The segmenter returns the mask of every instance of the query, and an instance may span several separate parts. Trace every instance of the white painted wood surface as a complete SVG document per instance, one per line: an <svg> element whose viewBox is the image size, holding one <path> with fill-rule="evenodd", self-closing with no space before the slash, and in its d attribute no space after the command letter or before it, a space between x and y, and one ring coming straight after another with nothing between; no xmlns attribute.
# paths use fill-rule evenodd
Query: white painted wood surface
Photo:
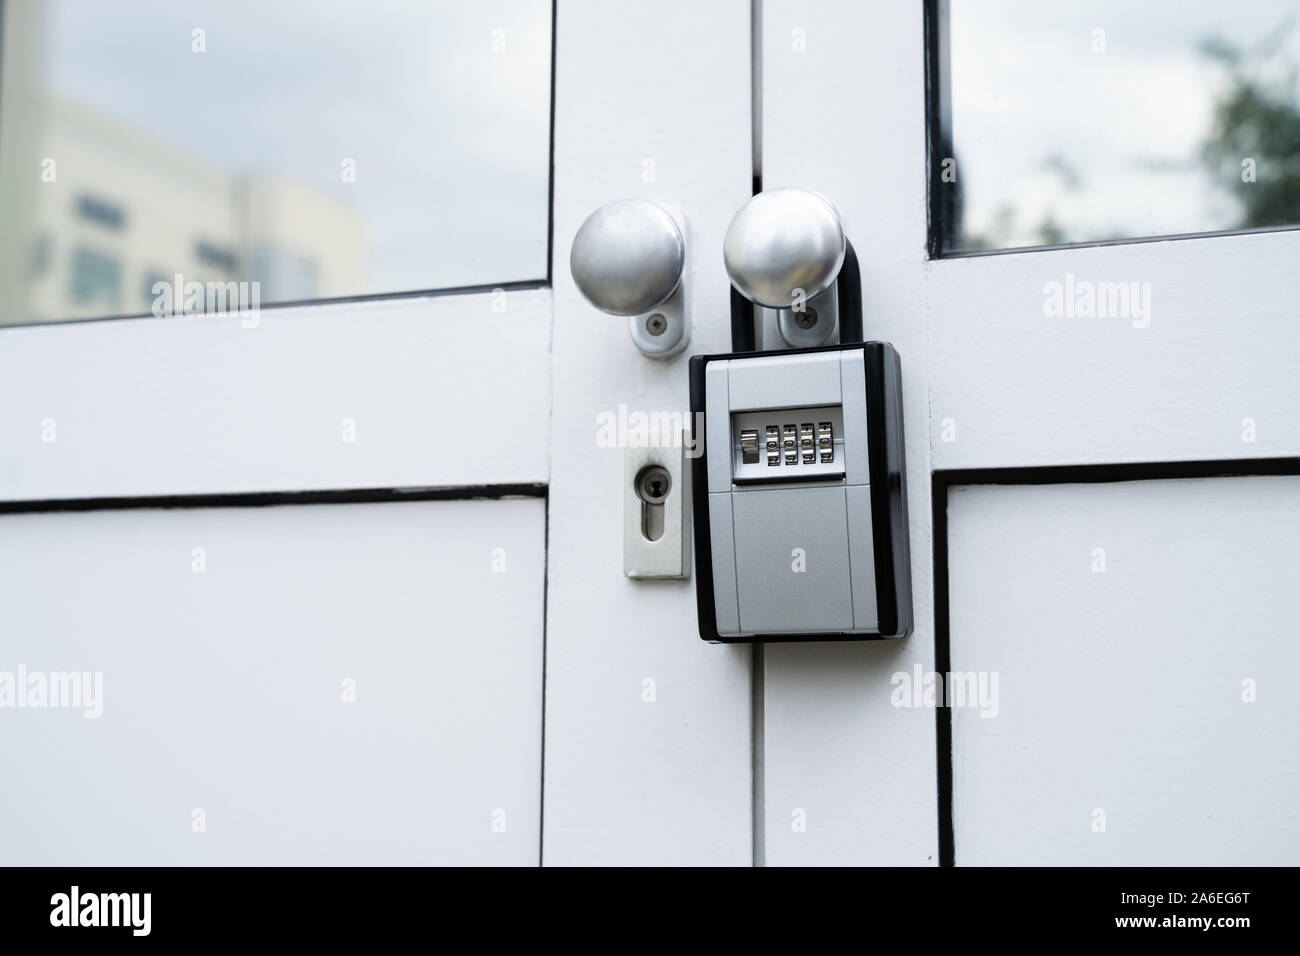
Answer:
<svg viewBox="0 0 1300 956"><path fill-rule="evenodd" d="M743 0L614 4L592 0L564 0L557 12L554 254L555 330L549 538L544 863L683 864L748 865L751 861L750 649L707 645L698 638L693 581L629 581L622 572L623 449L597 444L598 415L620 411L678 413L688 420L687 356L663 363L644 358L631 343L625 321L598 312L581 299L568 272L569 249L579 223L603 202L638 196L677 204L688 216L687 300L694 327L689 352L729 351L728 286L720 255L728 220L751 193L749 4Z"/></svg>
<svg viewBox="0 0 1300 956"><path fill-rule="evenodd" d="M131 320L0 331L0 500L549 483L544 819L537 830L539 777L539 660L478 627L485 608L457 603L505 583L466 584L465 545L487 532L510 536L510 590L491 612L532 602L543 544L538 501L388 505L0 516L10 626L58 638L13 649L103 655L106 620L124 637L125 687L146 708L185 705L174 685L156 685L156 659L171 660L215 707L225 686L332 679L335 661L411 660L412 668L380 672L403 693L384 697L338 755L326 733L279 697L236 715L232 736L219 738L210 714L156 727L138 713L110 751L76 720L47 725L56 744L121 783L158 768L138 740L161 742L185 775L159 791L183 806L205 785L239 828L229 844L242 861L538 862L553 864L750 864L752 836L766 864L935 864L938 860L934 711L891 705L894 675L934 668L930 469L1300 455L1299 341L1290 312L1300 290L1296 232L926 260L924 52L921 5L765 0L761 5L762 184L816 188L837 203L862 264L866 337L895 343L903 361L915 633L903 642L767 647L757 754L752 751L750 648L706 646L696 635L694 582L631 582L622 575L623 448L602 442L601 415L687 412L686 356L658 364L635 351L623 320L599 314L576 293L567 266L577 225L603 202L638 195L676 205L688 219L689 353L729 351L728 291L720 255L724 227L751 193L750 4L743 0L633 5L561 0L557 15L553 288L265 310L253 330L232 319ZM1008 584L1016 573L1046 574L1003 541L974 561L950 562L955 667L959 637L1006 664L1006 674L1087 674L1130 722L1173 739L1168 752L1201 762L1162 770L1183 787L1203 784L1201 744L1230 744L1241 710L1198 712L1182 724L1205 730L1199 743L1168 722L1180 707L1069 645L994 641L994 615L1016 607L1050 634L1132 609L1138 594L1122 587L1074 609ZM1022 848L1023 808L999 799L988 778L1047 729L1003 716L974 725L960 713L958 863L993 860ZM1160 766L1114 765L1063 718L1054 725L1116 807L1096 862L1183 861L1169 821L1133 837L1137 793L1158 793ZM1151 282L1152 320L1046 318L1042 285L1069 275L1095 282ZM1274 503L1292 529L1294 479L1212 485L1253 491L1244 499L1207 491L1200 548L1238 547ZM159 541L185 549L199 531L257 570L227 581L210 607L190 593L201 574L155 596ZM1187 663L1164 635L1156 645L1185 669L1202 659L1262 669L1290 665L1275 602L1259 599L1253 644L1192 630L1201 655ZM1043 520L1024 534L1047 548L1094 528L1090 494L1070 488L1012 489L1008 515L1038 501ZM1297 791L1276 761L1267 771L1236 762L1203 798L1266 820ZM1207 802L1155 802L1227 863L1274 860L1254 830L1241 839ZM1167 599L1156 607L1201 627L1170 569L1186 559L1119 528L1112 536L1147 562L1132 583ZM448 790L444 770L505 788L532 813L530 833L511 811L507 834L444 831L438 816L476 821L487 791ZM164 821L127 815L126 835L166 852L157 862L229 861ZM242 811L251 753L279 808L308 803L289 827ZM1200 492L1153 493L1131 522L1158 538ZM1271 537L1274 556L1248 554L1230 579L1245 593L1295 563ZM313 804L274 761L284 751L334 787ZM102 822L75 791L39 807L28 790L29 817L48 830L57 809ZM1084 799L1070 768L1028 786L1025 798ZM996 525L968 504L991 489L959 491L965 540L990 540ZM1039 817L1043 855L1078 853L1079 833L1053 830L1055 809ZM412 632L447 613L457 634L449 652ZM90 842L104 862L141 862L110 832ZM220 780L184 751L186 727L208 743ZM442 700L414 702L411 680L448 680ZM1229 606L1203 581L1201 617L1220 620ZM1133 640L1109 652L1145 667L1156 652ZM1275 741L1283 720L1260 699L1262 741ZM1259 786L1253 796L1229 790L1233 771ZM42 773L50 754L30 747L20 756ZM371 779L390 797L376 820ZM510 773L497 773L492 747L511 756ZM250 607L279 629L250 630ZM431 590L408 574L443 574ZM766 803L752 820L752 784ZM472 453L448 437L472 434ZM394 759L418 751L430 765Z"/></svg>
<svg viewBox="0 0 1300 956"><path fill-rule="evenodd" d="M931 261L926 258L924 43L921 5L766 0L763 7L762 173L764 187L801 186L820 190L838 204L862 263L866 335L895 342L903 361L916 630L903 645L768 647L766 652L764 747L767 863L934 863L937 840L933 711L890 706L891 675L933 668L930 471L936 469L1300 455L1300 391L1294 384L1300 346L1291 318L1300 283L1292 264L1300 247L1298 233L1286 232L1031 252ZM1089 282L1150 282L1150 323L1138 314L1111 318L1048 318L1044 313L1044 285L1068 276Z"/></svg>
<svg viewBox="0 0 1300 956"><path fill-rule="evenodd" d="M440 487L546 482L551 290L537 289L262 310L257 327L243 328L238 316L121 320L4 329L0 334L0 499L14 500L365 488Z"/></svg>
<svg viewBox="0 0 1300 956"><path fill-rule="evenodd" d="M86 720L81 709L0 709L0 865L274 864L536 864L539 856L544 510L541 498L357 504L11 514L0 516L0 672L102 671L102 717ZM204 548L206 572L194 573L194 548ZM343 702L343 680L355 680L355 703ZM203 810L206 832L195 832L195 810Z"/></svg>
<svg viewBox="0 0 1300 956"><path fill-rule="evenodd" d="M1300 667L1295 628L1299 613L1300 477L1274 476L1035 486L972 486L952 488L948 512L952 670L999 674L997 716L984 718L976 708L954 709L955 851L957 864L1292 865L1300 854L1300 825L1294 813L1300 770L1294 739L1300 708L1289 679ZM1253 681L1256 700L1244 702L1244 681ZM1094 831L1097 811L1104 811L1104 831Z"/></svg>
<svg viewBox="0 0 1300 956"><path fill-rule="evenodd" d="M891 676L919 664L928 671L933 662L926 321L924 276L926 235L923 53L921 5L767 0L762 5L762 147L764 188L795 186L821 191L839 207L862 266L865 337L895 343L902 361L915 629L906 641L829 645L769 645L765 650L765 851L767 864L936 864L938 858L934 715L890 707Z"/></svg>
<svg viewBox="0 0 1300 956"><path fill-rule="evenodd" d="M1300 454L1300 335L1296 332L1295 304L1300 298L1300 233L1291 231L938 260L928 266L933 453L936 468L1290 456ZM1064 281L1069 273L1076 282L1150 282L1150 318L1059 318L1044 316L1044 284Z"/></svg>

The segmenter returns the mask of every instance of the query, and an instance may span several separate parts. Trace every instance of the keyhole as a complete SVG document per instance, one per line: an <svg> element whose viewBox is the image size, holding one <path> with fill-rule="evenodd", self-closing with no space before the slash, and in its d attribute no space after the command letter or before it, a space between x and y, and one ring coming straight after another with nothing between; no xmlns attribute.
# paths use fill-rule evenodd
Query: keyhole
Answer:
<svg viewBox="0 0 1300 956"><path fill-rule="evenodd" d="M664 532L664 504L671 490L671 478L667 470L659 465L649 465L638 472L635 481L635 491L642 502L642 531L645 538L651 541L659 540Z"/></svg>

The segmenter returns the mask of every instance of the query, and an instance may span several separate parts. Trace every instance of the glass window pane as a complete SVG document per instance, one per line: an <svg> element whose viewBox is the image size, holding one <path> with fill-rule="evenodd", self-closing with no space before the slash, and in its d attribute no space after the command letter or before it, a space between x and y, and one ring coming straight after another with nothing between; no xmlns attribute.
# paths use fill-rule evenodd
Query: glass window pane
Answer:
<svg viewBox="0 0 1300 956"><path fill-rule="evenodd" d="M1065 5L1032 0L945 0L937 5L939 49L934 82L940 129L931 166L937 253L949 253L1235 230L1252 230L1300 225L1300 1L1256 0L1247 4L1226 4L1220 0L1099 0Z"/></svg>
<svg viewBox="0 0 1300 956"><path fill-rule="evenodd" d="M547 280L550 156L551 3L547 0L477 0L471 3L365 0L5 0L0 12L0 324L236 308L241 300L269 304Z"/></svg>

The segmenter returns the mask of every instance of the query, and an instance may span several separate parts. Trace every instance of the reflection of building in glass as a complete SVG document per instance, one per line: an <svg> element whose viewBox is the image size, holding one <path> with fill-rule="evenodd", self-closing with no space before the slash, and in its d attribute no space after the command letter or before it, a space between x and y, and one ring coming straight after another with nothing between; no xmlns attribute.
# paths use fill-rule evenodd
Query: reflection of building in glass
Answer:
<svg viewBox="0 0 1300 956"><path fill-rule="evenodd" d="M366 286L362 218L359 212L334 198L294 180L242 177L211 165L192 152L168 144L67 100L46 100L29 151L30 186L22 206L27 216L8 217L2 228L29 247L24 295L5 294L3 322L16 322L151 313L155 299L154 282L172 282L178 273L188 282L261 282L261 304L356 294Z"/></svg>

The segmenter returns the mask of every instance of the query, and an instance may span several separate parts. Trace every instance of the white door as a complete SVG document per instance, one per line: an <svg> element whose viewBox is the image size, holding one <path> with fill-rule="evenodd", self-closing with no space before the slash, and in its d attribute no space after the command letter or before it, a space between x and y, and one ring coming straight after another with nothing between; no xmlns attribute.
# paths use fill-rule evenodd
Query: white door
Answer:
<svg viewBox="0 0 1300 956"><path fill-rule="evenodd" d="M5 269L0 294L0 750L5 763L2 862L36 864L207 863L537 863L540 857L549 360L552 310L549 251L552 8L534 0L480 4L41 2L4 3L0 155Z"/></svg>
<svg viewBox="0 0 1300 956"><path fill-rule="evenodd" d="M635 584L622 575L623 450L596 443L600 412L685 410L685 360L653 362L632 348L625 327L582 302L568 277L568 246L579 221L604 201L634 195L669 201L688 211L691 314L726 314L719 245L728 217L750 192L750 23L748 3L621 5L520 0L480 3L100 3L12 1L3 5L0 356L0 753L4 766L3 863L682 862L748 864L751 859L750 655L697 641L690 581ZM727 323L700 322L697 347L724 348ZM627 68L655 48L675 51L657 68Z"/></svg>
<svg viewBox="0 0 1300 956"><path fill-rule="evenodd" d="M793 2L373 4L166 4L137 0L139 18L64 0L3 5L0 112L0 723L7 862L436 862L700 864L1293 861L1298 834L1283 818L1299 776L1283 737L1295 716L1275 678L1287 669L1300 395L1291 373L1300 348L1287 312L1299 293L1285 155L1233 153L1243 134L1215 109L1230 94L1287 74L1289 0L1275 0L1211 44L1200 33L1223 20L1205 3L1177 23L1117 2L1052 20L1035 4ZM719 647L698 640L694 583L624 577L625 434L608 441L607 423L687 411L686 355L730 350L729 294L720 252L726 224L756 188L815 188L836 202L861 264L866 338L892 341L902 358L915 629L906 641ZM684 216L690 348L672 361L653 361L579 295L567 268L574 233L593 209L628 196L665 202ZM930 707L922 690L935 672L973 676L967 707ZM1245 102L1284 131L1292 98L1270 86Z"/></svg>
<svg viewBox="0 0 1300 956"><path fill-rule="evenodd" d="M1300 471L1300 339L1292 317L1300 283L1292 132L1300 128L1296 4L1277 0L1228 17L1220 4L1140 5L1099 1L1063 11L1038 3L813 4L768 0L762 4L762 185L816 188L838 203L862 265L865 336L895 342L904 367L916 630L905 643L765 648L762 693L766 863L1270 863L1296 860L1300 837L1288 808L1300 790L1300 763L1286 741L1296 715L1281 677L1294 667L1295 474ZM933 673L949 674L949 709L927 705L923 692Z"/></svg>

